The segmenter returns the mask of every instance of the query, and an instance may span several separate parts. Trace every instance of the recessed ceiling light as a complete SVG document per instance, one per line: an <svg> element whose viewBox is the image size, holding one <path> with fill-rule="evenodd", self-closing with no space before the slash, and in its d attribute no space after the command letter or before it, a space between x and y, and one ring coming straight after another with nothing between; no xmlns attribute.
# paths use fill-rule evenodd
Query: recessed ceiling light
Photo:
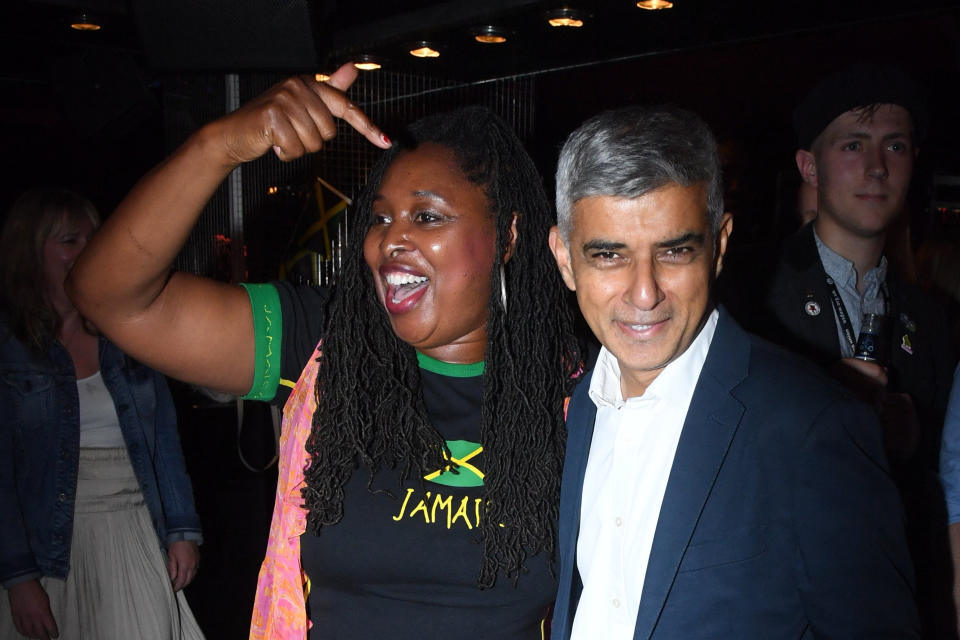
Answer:
<svg viewBox="0 0 960 640"><path fill-rule="evenodd" d="M491 25L487 25L473 29L473 34L476 41L487 44L498 44L507 42L507 34L505 30L499 27Z"/></svg>
<svg viewBox="0 0 960 640"><path fill-rule="evenodd" d="M637 5L640 9L653 10L668 9L673 7L673 2L669 0L638 0Z"/></svg>
<svg viewBox="0 0 960 640"><path fill-rule="evenodd" d="M547 12L547 19L549 24L554 27L582 27L584 23L583 18L586 17L582 13L570 8L561 8Z"/></svg>
<svg viewBox="0 0 960 640"><path fill-rule="evenodd" d="M382 65L380 63L374 56L364 54L357 56L353 64L358 69L366 71L369 71L381 69Z"/></svg>
<svg viewBox="0 0 960 640"><path fill-rule="evenodd" d="M409 51L410 55L420 58L436 58L440 56L440 52L435 47L432 43L425 41L415 42Z"/></svg>
<svg viewBox="0 0 960 640"><path fill-rule="evenodd" d="M96 31L101 29L101 25L94 21L87 13L81 13L76 16L70 26L72 29L82 31Z"/></svg>

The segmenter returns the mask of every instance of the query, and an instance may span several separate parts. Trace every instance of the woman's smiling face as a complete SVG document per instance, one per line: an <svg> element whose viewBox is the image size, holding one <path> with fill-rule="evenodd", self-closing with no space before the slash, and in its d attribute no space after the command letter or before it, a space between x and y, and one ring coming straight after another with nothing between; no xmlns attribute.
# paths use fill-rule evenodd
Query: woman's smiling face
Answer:
<svg viewBox="0 0 960 640"><path fill-rule="evenodd" d="M491 273L496 255L496 226L484 188L469 181L458 166L452 150L433 143L425 143L413 150L401 152L390 165L373 200L372 224L364 240L364 255L372 274L378 296L398 337L426 355L448 362L476 362L482 360L486 341L487 309L491 291Z"/></svg>

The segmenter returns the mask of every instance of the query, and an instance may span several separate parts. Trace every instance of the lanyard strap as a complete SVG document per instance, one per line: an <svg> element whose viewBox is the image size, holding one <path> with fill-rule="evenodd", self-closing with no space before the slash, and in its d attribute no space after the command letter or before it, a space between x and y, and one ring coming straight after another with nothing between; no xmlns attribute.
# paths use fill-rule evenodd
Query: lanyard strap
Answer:
<svg viewBox="0 0 960 640"><path fill-rule="evenodd" d="M852 350L855 352L857 342L849 315L833 279L828 274L826 277L826 284L830 293L832 305L843 333ZM884 310L885 315L889 315L889 295L886 282L882 282L880 288L884 301Z"/></svg>

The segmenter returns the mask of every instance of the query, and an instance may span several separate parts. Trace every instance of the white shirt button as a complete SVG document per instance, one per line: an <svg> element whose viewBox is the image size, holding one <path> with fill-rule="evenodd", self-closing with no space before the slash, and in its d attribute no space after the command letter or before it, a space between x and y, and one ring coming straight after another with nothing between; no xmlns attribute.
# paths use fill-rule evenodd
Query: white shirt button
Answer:
<svg viewBox="0 0 960 640"><path fill-rule="evenodd" d="M622 523L622 519L620 517L616 517L615 519L615 523L617 527L621 527L623 522Z"/></svg>
<svg viewBox="0 0 960 640"><path fill-rule="evenodd" d="M620 603L619 599L615 598L612 600L612 604L615 608L619 608L620 607Z"/></svg>

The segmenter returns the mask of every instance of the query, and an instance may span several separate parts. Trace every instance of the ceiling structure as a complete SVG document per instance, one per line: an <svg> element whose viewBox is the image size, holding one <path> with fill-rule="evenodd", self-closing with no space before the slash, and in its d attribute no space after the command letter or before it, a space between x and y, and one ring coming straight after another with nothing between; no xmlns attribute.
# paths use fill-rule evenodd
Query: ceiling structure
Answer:
<svg viewBox="0 0 960 640"><path fill-rule="evenodd" d="M930 64L946 64L955 78L960 62L960 3L956 0L901 0L780 2L776 0L675 0L672 9L649 11L638 8L634 0L211 0L6 0L0 35L0 134L11 151L0 162L1 181L29 164L49 165L52 148L74 165L122 151L127 156L121 169L132 173L110 179L126 184L155 162L163 134L157 93L167 76L205 72L329 72L340 63L369 53L387 69L470 82L567 69L577 79L598 70L602 88L637 81L616 75L614 61L654 61L670 53L672 61L695 58L727 79L737 77L739 58L726 56L732 45L742 51L755 42L829 42L859 31L891 34L890 50L895 50L898 23L942 24L955 50ZM581 28L548 26L547 12L563 7L576 9L585 23ZM492 25L505 31L506 43L482 45L473 39L475 29ZM677 73L673 67L655 75L659 82L697 84L697 73ZM103 26L99 31L75 32L68 25L83 11ZM408 50L425 39L441 54L435 58L413 58ZM791 51L790 69L817 51ZM762 84L750 89L760 95L783 92ZM137 146L126 145L124 136L140 136ZM151 128L153 140L144 139L144 122ZM552 74L554 87L569 74ZM589 103L594 96L564 96ZM781 56L784 48L767 47Z"/></svg>
<svg viewBox="0 0 960 640"><path fill-rule="evenodd" d="M946 16L954 26L960 19L958 0L870 0L809 0L785 3L775 0L674 0L674 8L652 11L639 9L635 0L7 0L0 27L0 136L15 141L34 126L55 127L64 121L72 121L73 133L82 137L98 134L108 122L116 130L117 112L149 108L150 93L169 73L267 71L278 72L330 72L339 64L366 54L374 56L387 69L469 82L559 70L589 68L612 61L638 59L677 52L714 50L721 45L813 33L861 24ZM583 27L550 27L547 12L561 8L575 9ZM476 29L490 25L504 32L507 42L483 45L473 38ZM103 25L99 31L75 31L68 27L81 12ZM440 57L416 59L408 52L421 41L428 41Z"/></svg>
<svg viewBox="0 0 960 640"><path fill-rule="evenodd" d="M442 2L424 0L14 0L0 28L3 49L2 84L51 82L55 62L80 50L133 57L147 74L169 71L270 69L283 71L324 70L364 53L376 56L386 68L472 80L527 73L819 29L856 22L882 20L947 10L958 4L949 0L852 2L841 0L811 0L787 3L770 0L674 0L674 8L647 12L630 0L449 0ZM548 26L547 12L561 8L576 9L584 23L581 28ZM474 29L489 25L503 30L508 41L500 44L480 44L473 39ZM76 33L67 26L81 11L102 22L102 30ZM441 54L436 58L414 58L407 52L424 39Z"/></svg>
<svg viewBox="0 0 960 640"><path fill-rule="evenodd" d="M885 20L941 11L956 6L956 2L925 1L908 3L885 0L862 2L811 0L803 2L782 2L774 0L676 0L672 9L653 11L639 9L633 0L585 0L572 2L533 0L501 0L494 2L453 0L445 2L392 3L388 2L356 3L376 8L370 11L357 11L344 2L331 16L329 48L321 52L334 64L365 53L374 54L393 67L424 73L437 73L467 80L501 77L517 73L532 73L704 47L720 44L823 29L852 23ZM579 11L584 23L580 28L548 26L547 13L565 6ZM484 25L498 26L507 32L506 44L479 44L473 40L472 30ZM410 47L420 39L434 43L441 56L434 59L415 59L408 54Z"/></svg>

